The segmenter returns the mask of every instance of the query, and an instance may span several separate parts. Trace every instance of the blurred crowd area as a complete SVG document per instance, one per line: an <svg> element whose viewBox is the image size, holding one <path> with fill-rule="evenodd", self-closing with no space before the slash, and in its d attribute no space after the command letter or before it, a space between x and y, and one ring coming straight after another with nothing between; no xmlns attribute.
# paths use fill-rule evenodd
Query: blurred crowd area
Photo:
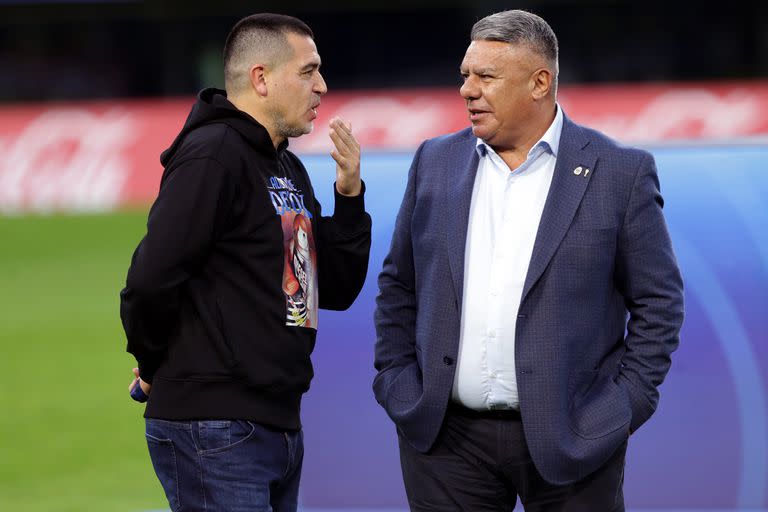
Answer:
<svg viewBox="0 0 768 512"><path fill-rule="evenodd" d="M207 85L222 86L221 50L228 31L240 17L263 10L299 16L314 29L328 86L334 90L450 86L459 84L458 66L466 47L472 23L488 14L513 7L531 10L548 20L560 39L561 85L613 82L686 81L765 78L768 74L768 2L722 2L710 7L687 2L649 0L641 2L616 0L431 1L425 0L320 1L314 3L292 0L190 2L151 0L49 2L0 0L0 102L109 98L164 97L193 94Z"/></svg>

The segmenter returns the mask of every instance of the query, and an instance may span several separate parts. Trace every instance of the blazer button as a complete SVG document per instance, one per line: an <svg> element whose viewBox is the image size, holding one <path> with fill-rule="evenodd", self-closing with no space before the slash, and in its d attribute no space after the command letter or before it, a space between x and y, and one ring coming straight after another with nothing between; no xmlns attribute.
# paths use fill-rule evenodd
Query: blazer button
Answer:
<svg viewBox="0 0 768 512"><path fill-rule="evenodd" d="M453 360L451 357L445 356L443 359L444 364L448 366L452 365L453 364Z"/></svg>

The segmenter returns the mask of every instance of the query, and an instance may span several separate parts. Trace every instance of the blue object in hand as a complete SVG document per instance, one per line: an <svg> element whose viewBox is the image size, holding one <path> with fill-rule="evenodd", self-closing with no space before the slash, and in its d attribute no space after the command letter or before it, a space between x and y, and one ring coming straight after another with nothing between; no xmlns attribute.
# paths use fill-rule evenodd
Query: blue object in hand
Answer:
<svg viewBox="0 0 768 512"><path fill-rule="evenodd" d="M144 403L148 400L148 396L143 390L138 380L137 380L135 385L130 392L130 395L132 399L138 402Z"/></svg>

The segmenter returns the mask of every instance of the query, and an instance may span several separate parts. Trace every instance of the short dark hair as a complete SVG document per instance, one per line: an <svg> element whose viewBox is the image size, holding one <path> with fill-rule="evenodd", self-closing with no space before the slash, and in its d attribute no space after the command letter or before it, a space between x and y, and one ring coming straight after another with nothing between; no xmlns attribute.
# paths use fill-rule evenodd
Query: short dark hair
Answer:
<svg viewBox="0 0 768 512"><path fill-rule="evenodd" d="M245 60L249 57L260 59L271 65L277 65L289 56L289 47L286 34L291 33L309 37L314 39L314 34L308 25L297 18L286 15L270 13L258 13L246 17L238 21L227 36L223 53L225 83L227 91L239 89L243 84Z"/></svg>

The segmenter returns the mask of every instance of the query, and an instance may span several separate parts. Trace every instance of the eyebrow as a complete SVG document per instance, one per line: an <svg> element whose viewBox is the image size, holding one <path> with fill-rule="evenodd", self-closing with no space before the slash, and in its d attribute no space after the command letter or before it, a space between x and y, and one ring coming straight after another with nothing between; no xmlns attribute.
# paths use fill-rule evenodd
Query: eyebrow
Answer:
<svg viewBox="0 0 768 512"><path fill-rule="evenodd" d="M497 72L496 68L490 67L477 68L471 71L469 69L462 66L460 69L460 73L473 73L479 75L494 74Z"/></svg>
<svg viewBox="0 0 768 512"><path fill-rule="evenodd" d="M320 68L321 64L321 63L320 59L316 61L312 61L305 64L300 68L302 71L306 71L315 69Z"/></svg>

